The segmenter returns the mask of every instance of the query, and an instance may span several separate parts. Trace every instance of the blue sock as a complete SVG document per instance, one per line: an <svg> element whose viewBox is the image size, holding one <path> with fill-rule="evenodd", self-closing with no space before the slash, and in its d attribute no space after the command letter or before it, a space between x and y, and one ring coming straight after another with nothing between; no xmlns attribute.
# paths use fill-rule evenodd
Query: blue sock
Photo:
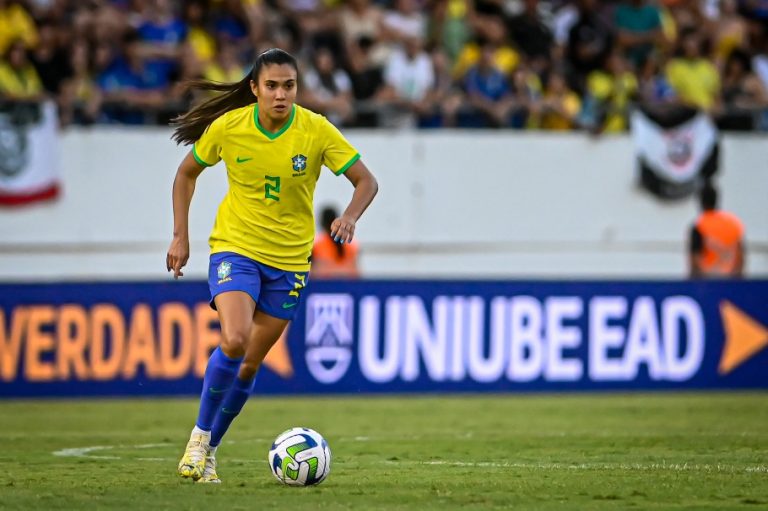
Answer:
<svg viewBox="0 0 768 511"><path fill-rule="evenodd" d="M236 416L240 413L250 394L253 389L255 378L246 381L236 377L235 383L230 391L227 395L214 421L212 430L210 443L211 447L218 446L227 430Z"/></svg>
<svg viewBox="0 0 768 511"><path fill-rule="evenodd" d="M230 390L237 374L242 358L233 359L226 356L218 346L212 353L207 365L203 383L199 412L196 424L201 430L210 431L216 415L225 397Z"/></svg>

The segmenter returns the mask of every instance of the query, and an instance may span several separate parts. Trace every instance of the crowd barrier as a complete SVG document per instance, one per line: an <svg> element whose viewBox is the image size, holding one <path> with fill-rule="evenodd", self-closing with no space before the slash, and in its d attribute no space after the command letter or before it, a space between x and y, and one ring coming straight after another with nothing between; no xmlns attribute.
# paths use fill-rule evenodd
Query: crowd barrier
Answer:
<svg viewBox="0 0 768 511"><path fill-rule="evenodd" d="M273 348L259 373L255 392L268 394L454 392L500 392L768 388L768 281L508 281L392 281L311 282L286 336ZM0 397L193 395L199 393L208 355L221 339L216 314L209 306L206 282L170 282L144 283L0 284Z"/></svg>

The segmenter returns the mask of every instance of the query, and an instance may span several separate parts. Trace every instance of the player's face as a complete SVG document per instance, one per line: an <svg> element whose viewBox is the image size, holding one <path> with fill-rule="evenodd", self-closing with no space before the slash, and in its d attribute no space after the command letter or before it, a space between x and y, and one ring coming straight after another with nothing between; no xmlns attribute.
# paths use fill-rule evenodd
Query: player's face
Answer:
<svg viewBox="0 0 768 511"><path fill-rule="evenodd" d="M258 83L251 81L251 88L258 101L260 114L262 112L274 122L286 120L290 116L297 92L297 72L290 64L273 64L262 67L258 77Z"/></svg>

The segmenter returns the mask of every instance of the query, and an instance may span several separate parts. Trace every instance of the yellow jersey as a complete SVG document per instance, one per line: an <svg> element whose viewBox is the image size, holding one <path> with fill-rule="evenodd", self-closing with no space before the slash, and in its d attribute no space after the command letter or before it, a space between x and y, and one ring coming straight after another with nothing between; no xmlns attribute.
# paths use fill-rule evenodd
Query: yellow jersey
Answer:
<svg viewBox="0 0 768 511"><path fill-rule="evenodd" d="M721 88L720 75L715 65L703 58L692 60L678 58L670 60L666 68L666 74L668 81L679 97L688 103L700 109L708 109L714 105Z"/></svg>
<svg viewBox="0 0 768 511"><path fill-rule="evenodd" d="M22 6L17 3L4 8L0 6L0 55L5 55L8 48L15 40L21 39L27 48L32 48L36 46L39 38L37 29L34 20L30 15Z"/></svg>
<svg viewBox="0 0 768 511"><path fill-rule="evenodd" d="M199 164L210 167L223 159L227 170L229 189L219 208L209 242L212 253L231 251L285 271L308 271L314 238L314 190L323 164L337 175L341 175L360 158L359 153L325 117L295 105L285 126L273 134L260 125L258 118L258 103L225 113L215 120L193 146L193 156Z"/></svg>
<svg viewBox="0 0 768 511"><path fill-rule="evenodd" d="M4 95L8 96L12 99L17 99L30 98L39 95L44 91L42 83L36 70L32 64L28 64L19 70L14 70L9 64L0 62L0 95Z"/></svg>
<svg viewBox="0 0 768 511"><path fill-rule="evenodd" d="M596 99L606 103L607 113L603 127L603 131L607 133L626 131L628 127L627 119L630 101L637 92L638 88L637 80L634 74L630 72L624 72L617 76L611 74L604 71L599 70L589 73L587 80L587 89L590 95Z"/></svg>

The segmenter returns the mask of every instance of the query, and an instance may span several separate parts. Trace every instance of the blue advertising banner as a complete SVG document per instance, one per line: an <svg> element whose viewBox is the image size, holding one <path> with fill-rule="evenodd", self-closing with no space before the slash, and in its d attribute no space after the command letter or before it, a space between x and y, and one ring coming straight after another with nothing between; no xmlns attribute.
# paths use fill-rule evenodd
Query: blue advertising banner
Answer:
<svg viewBox="0 0 768 511"><path fill-rule="evenodd" d="M345 282L317 281L308 285L295 321L267 357L257 379L257 393L334 393L531 391L768 388L768 281L605 282L363 281ZM206 282L169 282L165 283L85 283L0 285L0 397L46 396L198 394L209 353L221 339L216 313L209 306Z"/></svg>

